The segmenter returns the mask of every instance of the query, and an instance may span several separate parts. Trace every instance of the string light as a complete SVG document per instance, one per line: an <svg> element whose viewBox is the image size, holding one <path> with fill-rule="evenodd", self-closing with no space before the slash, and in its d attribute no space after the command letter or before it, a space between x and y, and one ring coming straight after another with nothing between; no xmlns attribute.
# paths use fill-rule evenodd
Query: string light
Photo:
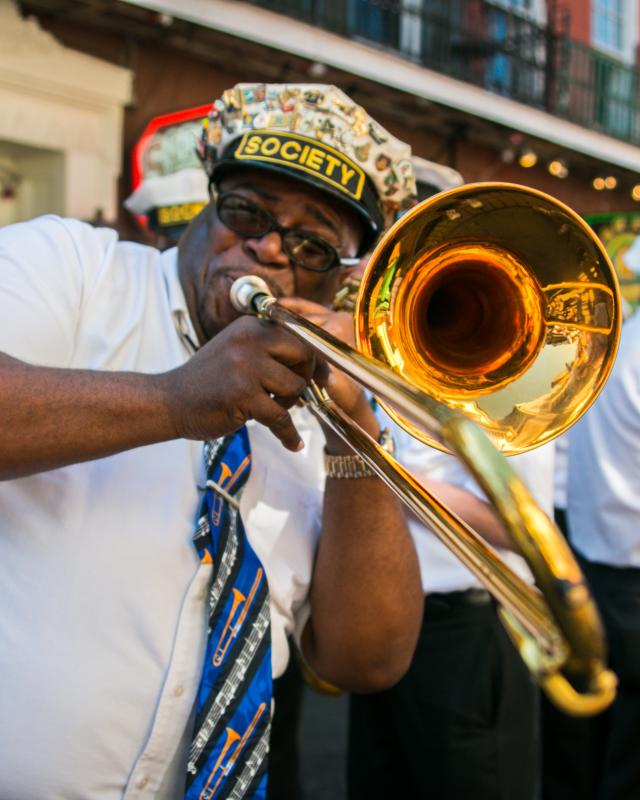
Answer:
<svg viewBox="0 0 640 800"><path fill-rule="evenodd" d="M592 183L594 189L598 191L601 191L605 189L605 182L604 178L600 177L595 177Z"/></svg>
<svg viewBox="0 0 640 800"><path fill-rule="evenodd" d="M604 182L606 189L611 190L615 189L617 186L617 179L613 176L609 176L605 178Z"/></svg>
<svg viewBox="0 0 640 800"><path fill-rule="evenodd" d="M325 78L328 72L328 67L324 63L316 61L310 64L307 70L308 75L314 79L319 80Z"/></svg>
<svg viewBox="0 0 640 800"><path fill-rule="evenodd" d="M519 157L518 161L521 167L525 168L525 169L534 167L538 160L538 156L532 149L527 149L522 151Z"/></svg>
<svg viewBox="0 0 640 800"><path fill-rule="evenodd" d="M567 177L569 172L568 168L566 164L563 160L559 159L555 159L549 163L547 168L550 174L555 177L563 179Z"/></svg>
<svg viewBox="0 0 640 800"><path fill-rule="evenodd" d="M636 184L632 189L631 192L631 196L633 200L640 202L640 184Z"/></svg>

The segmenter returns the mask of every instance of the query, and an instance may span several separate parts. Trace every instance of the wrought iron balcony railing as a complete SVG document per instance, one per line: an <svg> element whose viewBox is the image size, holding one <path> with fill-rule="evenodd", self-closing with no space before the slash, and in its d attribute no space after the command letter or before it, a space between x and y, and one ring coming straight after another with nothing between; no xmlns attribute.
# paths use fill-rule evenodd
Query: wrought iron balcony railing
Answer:
<svg viewBox="0 0 640 800"><path fill-rule="evenodd" d="M640 71L537 23L523 12L519 13L502 0L249 0L255 4L296 18L341 35L390 50L416 63L534 107L543 109L554 115L632 143L640 144Z"/></svg>

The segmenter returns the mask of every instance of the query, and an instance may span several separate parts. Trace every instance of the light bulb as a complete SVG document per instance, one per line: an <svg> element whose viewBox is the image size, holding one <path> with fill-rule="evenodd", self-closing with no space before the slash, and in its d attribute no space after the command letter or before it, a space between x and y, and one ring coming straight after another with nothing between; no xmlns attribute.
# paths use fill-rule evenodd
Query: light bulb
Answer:
<svg viewBox="0 0 640 800"><path fill-rule="evenodd" d="M526 168L531 168L535 166L538 160L537 154L531 149L523 150L520 155L518 160L521 167Z"/></svg>
<svg viewBox="0 0 640 800"><path fill-rule="evenodd" d="M555 159L549 163L548 168L549 173L555 177L563 179L567 177L568 173L568 168L566 164L563 160L559 159Z"/></svg>

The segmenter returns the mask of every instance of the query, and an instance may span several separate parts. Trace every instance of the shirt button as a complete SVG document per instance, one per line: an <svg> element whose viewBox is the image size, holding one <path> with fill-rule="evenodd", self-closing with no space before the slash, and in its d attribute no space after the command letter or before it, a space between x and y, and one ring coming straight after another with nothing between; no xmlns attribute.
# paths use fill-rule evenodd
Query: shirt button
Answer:
<svg viewBox="0 0 640 800"><path fill-rule="evenodd" d="M183 685L179 684L177 685L176 685L173 691L173 695L176 697L180 697L183 693L184 689Z"/></svg>
<svg viewBox="0 0 640 800"><path fill-rule="evenodd" d="M149 780L147 776L141 776L136 782L136 787L139 789L144 789L148 783L148 779Z"/></svg>

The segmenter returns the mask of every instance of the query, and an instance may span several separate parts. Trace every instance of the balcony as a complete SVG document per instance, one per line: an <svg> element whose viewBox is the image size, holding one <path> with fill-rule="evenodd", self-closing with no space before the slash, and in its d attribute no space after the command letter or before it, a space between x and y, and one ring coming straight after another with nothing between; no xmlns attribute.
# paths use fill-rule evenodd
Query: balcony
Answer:
<svg viewBox="0 0 640 800"><path fill-rule="evenodd" d="M390 51L415 63L533 107L544 110L556 116L633 144L640 144L640 71L577 42L510 9L499 0L337 0L248 0L254 4L352 39Z"/></svg>

